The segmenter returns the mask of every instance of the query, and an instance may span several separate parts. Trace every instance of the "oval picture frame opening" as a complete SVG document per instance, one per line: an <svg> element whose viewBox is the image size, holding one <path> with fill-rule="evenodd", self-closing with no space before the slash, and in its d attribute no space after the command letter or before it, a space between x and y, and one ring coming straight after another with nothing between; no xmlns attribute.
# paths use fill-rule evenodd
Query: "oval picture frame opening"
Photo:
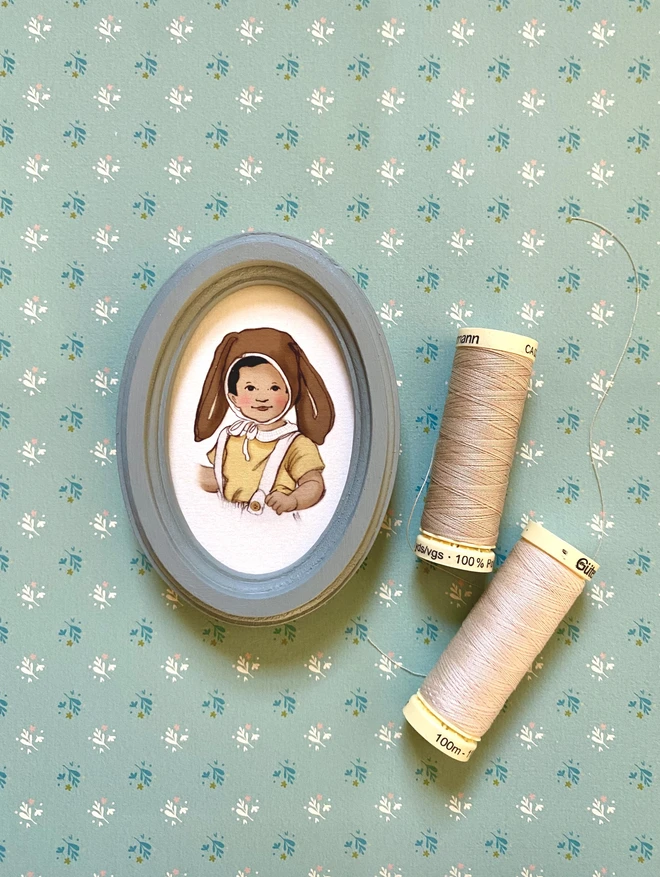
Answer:
<svg viewBox="0 0 660 877"><path fill-rule="evenodd" d="M199 608L222 620L251 625L276 624L308 613L334 595L361 564L378 533L391 496L398 459L400 424L396 381L390 353L374 309L351 277L327 255L299 239L272 233L247 233L220 240L188 259L160 289L140 321L127 354L118 400L117 445L120 480L126 506L137 538L167 584Z"/></svg>

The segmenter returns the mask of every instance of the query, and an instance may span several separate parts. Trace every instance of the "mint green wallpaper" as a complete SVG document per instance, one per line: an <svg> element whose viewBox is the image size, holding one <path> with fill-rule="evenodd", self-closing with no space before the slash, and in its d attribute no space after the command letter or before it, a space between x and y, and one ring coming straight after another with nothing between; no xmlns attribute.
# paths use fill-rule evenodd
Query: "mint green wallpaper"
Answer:
<svg viewBox="0 0 660 877"><path fill-rule="evenodd" d="M43 1L1 0L0 22L0 875L260 875L264 877L603 877L659 874L658 545L658 224L660 6L656 0L463 0L396 0ZM281 230L323 248L355 276L385 327L399 378L403 429L399 474L390 512L363 568L328 606L295 624L260 631L217 625L184 605L161 583L132 536L118 484L113 421L124 356L135 326L159 286L185 258L220 237L251 229ZM405 521L432 454L458 327L473 324L523 332L540 340L498 551L502 560L531 516L591 554L602 539L601 568L466 766L440 755L405 726L400 710L419 682L395 662L427 672L483 587L417 563L405 545ZM630 265L609 238L570 217L590 216L618 233L632 251L643 284L637 328L592 440L607 499L603 520L588 457L589 421L626 338L635 298ZM381 660L367 634L392 655Z"/></svg>

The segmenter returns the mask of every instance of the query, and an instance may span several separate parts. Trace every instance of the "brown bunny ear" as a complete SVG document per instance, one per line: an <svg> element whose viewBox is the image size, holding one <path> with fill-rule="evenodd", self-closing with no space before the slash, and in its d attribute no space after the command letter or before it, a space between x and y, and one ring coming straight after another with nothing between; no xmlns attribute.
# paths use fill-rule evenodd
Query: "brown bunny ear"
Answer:
<svg viewBox="0 0 660 877"><path fill-rule="evenodd" d="M238 338L238 334L234 332L226 335L216 349L212 363L205 379L197 408L194 427L195 441L199 441L209 438L218 428L228 409L228 402L225 395L224 380L230 352Z"/></svg>
<svg viewBox="0 0 660 877"><path fill-rule="evenodd" d="M309 361L304 353L296 343L292 341L291 345L298 359L300 379L300 390L296 406L297 420L299 431L318 445L322 445L334 422L335 414L333 402L321 377Z"/></svg>

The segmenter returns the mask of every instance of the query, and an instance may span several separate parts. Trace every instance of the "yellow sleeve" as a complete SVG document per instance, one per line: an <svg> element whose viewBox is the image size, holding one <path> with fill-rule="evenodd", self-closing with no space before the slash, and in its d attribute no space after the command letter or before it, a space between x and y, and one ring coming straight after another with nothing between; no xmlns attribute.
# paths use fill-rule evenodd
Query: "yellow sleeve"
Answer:
<svg viewBox="0 0 660 877"><path fill-rule="evenodd" d="M320 456L317 445L305 436L298 436L293 442L284 458L283 465L285 469L296 483L306 473L313 470L321 471L326 467Z"/></svg>
<svg viewBox="0 0 660 877"><path fill-rule="evenodd" d="M216 453L216 446L215 446L208 452L207 453L207 457L209 460L212 466L214 465Z"/></svg>

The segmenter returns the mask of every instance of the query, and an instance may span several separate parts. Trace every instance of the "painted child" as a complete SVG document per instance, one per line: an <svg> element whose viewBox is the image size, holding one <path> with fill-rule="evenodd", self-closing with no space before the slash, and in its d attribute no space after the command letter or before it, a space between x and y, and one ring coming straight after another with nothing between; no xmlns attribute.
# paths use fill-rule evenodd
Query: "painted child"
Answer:
<svg viewBox="0 0 660 877"><path fill-rule="evenodd" d="M226 335L218 346L204 383L195 418L195 441L211 438L230 409L238 418L220 431L216 444L207 455L213 469L202 467L202 487L217 492L224 500L257 515L269 508L279 515L312 507L321 500L325 492L323 474L324 464L318 449L334 424L334 405L322 379L289 333L269 328L259 328ZM296 423L284 418L295 408Z"/></svg>

